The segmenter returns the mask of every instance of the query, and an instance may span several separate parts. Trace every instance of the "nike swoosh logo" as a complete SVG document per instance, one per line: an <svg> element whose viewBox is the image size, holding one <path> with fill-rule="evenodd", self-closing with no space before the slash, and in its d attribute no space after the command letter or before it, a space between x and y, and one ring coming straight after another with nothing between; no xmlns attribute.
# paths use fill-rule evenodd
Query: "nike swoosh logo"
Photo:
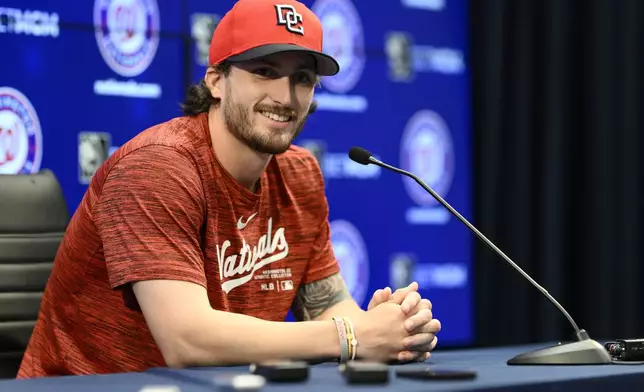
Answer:
<svg viewBox="0 0 644 392"><path fill-rule="evenodd" d="M237 229L239 230L243 230L248 224L257 214L258 213L253 213L255 214L250 215L246 221L244 223L243 218L244 217L240 217L237 223Z"/></svg>

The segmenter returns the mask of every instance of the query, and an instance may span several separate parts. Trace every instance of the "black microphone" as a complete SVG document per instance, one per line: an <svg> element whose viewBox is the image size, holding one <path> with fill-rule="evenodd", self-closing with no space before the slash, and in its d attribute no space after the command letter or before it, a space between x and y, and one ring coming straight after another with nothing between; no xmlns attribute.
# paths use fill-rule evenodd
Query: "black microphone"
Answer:
<svg viewBox="0 0 644 392"><path fill-rule="evenodd" d="M581 365L596 364L606 364L611 362L611 357L605 348L599 343L591 339L586 331L579 328L567 311L559 304L551 294L524 271L456 210L417 176L409 172L385 163L373 157L371 153L362 147L352 147L349 152L350 159L362 165L374 164L409 177L413 179L473 232L478 238L484 242L514 268L546 297L568 320L573 327L578 341L573 343L559 344L555 346L521 354L509 360L508 365L552 365L577 364Z"/></svg>

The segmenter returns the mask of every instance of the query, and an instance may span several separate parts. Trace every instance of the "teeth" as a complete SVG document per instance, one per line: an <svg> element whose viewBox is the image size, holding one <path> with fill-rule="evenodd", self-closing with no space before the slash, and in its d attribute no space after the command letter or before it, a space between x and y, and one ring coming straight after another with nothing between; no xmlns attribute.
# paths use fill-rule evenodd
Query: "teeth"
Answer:
<svg viewBox="0 0 644 392"><path fill-rule="evenodd" d="M279 115L275 113L266 111L261 111L260 113L266 117L267 117L273 120L281 122L287 122L289 121L291 117L283 115Z"/></svg>

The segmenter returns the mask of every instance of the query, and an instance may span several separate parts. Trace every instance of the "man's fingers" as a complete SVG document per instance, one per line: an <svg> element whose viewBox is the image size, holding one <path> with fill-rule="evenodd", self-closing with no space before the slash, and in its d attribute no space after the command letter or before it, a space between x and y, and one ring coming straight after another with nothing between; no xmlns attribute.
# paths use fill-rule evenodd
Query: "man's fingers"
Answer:
<svg viewBox="0 0 644 392"><path fill-rule="evenodd" d="M414 309L411 314L417 314L419 311L423 309L427 309L432 310L432 304L428 299L424 298L417 304L417 305Z"/></svg>
<svg viewBox="0 0 644 392"><path fill-rule="evenodd" d="M401 305L402 310L405 314L409 314L413 310L420 304L422 299L419 293L415 291L412 291L407 294Z"/></svg>
<svg viewBox="0 0 644 392"><path fill-rule="evenodd" d="M424 352L418 351L403 351L398 354L398 361L402 363L417 362L423 362L429 359L432 353L423 351Z"/></svg>
<svg viewBox="0 0 644 392"><path fill-rule="evenodd" d="M391 290L388 286L384 289L379 289L375 291L370 302L369 302L367 310L369 310L376 306L380 304L388 301L391 296Z"/></svg>
<svg viewBox="0 0 644 392"><path fill-rule="evenodd" d="M430 358L431 354L430 352L434 350L437 345L438 340L435 336L431 343L425 346L420 346L410 350L400 352L398 355L399 362L412 362L414 361L419 362L423 362Z"/></svg>
<svg viewBox="0 0 644 392"><path fill-rule="evenodd" d="M442 328L441 322L437 319L433 319L423 326L421 328L420 326L421 332L427 333L431 333L435 334L439 332Z"/></svg>
<svg viewBox="0 0 644 392"><path fill-rule="evenodd" d="M431 333L421 333L405 338L403 343L405 348L408 350L421 352L422 351L430 351L431 344L432 344L436 336L435 334Z"/></svg>
<svg viewBox="0 0 644 392"><path fill-rule="evenodd" d="M411 311L407 311L403 306L404 313L409 317L411 317L419 313L421 310L426 309L431 311L432 307L431 302L427 299L421 299ZM413 302L421 297L416 297L417 293L409 293L403 302L409 300ZM410 295L412 295L416 298L410 298Z"/></svg>
<svg viewBox="0 0 644 392"><path fill-rule="evenodd" d="M410 335L420 334L425 333L429 333L436 334L440 331L442 327L440 321L437 319L431 319L430 321L424 324L418 325L410 332Z"/></svg>
<svg viewBox="0 0 644 392"><path fill-rule="evenodd" d="M396 290L391 297L390 301L398 304L402 304L403 301L406 297L409 292L416 292L418 289L418 283L416 282L412 282L411 284L406 287Z"/></svg>
<svg viewBox="0 0 644 392"><path fill-rule="evenodd" d="M438 341L438 337L436 336L435 335L433 339L428 345L420 346L415 348L415 351L422 352L429 352L434 350L436 346Z"/></svg>
<svg viewBox="0 0 644 392"><path fill-rule="evenodd" d="M417 362L422 362L429 358L429 352L404 351L403 351L398 354L398 361L402 363Z"/></svg>
<svg viewBox="0 0 644 392"><path fill-rule="evenodd" d="M368 305L368 306L367 310L371 310L373 307L378 305L381 301L382 293L382 289L379 289L375 291Z"/></svg>
<svg viewBox="0 0 644 392"><path fill-rule="evenodd" d="M441 331L441 322L437 319L432 319L432 320L424 324L417 326L410 334L410 336L406 337L403 342L405 348L416 351L431 351L438 341L436 335Z"/></svg>
<svg viewBox="0 0 644 392"><path fill-rule="evenodd" d="M413 315L407 319L404 323L405 329L409 332L424 332L418 329L425 326L429 323L433 321L433 315L431 310L427 309L421 309L417 314ZM437 319L436 322L440 331L440 323Z"/></svg>

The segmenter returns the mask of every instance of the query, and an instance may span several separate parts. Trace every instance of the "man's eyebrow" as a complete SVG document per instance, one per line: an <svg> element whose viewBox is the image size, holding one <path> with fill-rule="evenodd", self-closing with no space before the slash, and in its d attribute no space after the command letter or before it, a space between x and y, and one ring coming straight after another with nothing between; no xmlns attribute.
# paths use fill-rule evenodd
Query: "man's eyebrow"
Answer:
<svg viewBox="0 0 644 392"><path fill-rule="evenodd" d="M305 64L301 64L298 68L298 70L304 70L309 71L313 73L315 73L314 67L313 67L310 65Z"/></svg>
<svg viewBox="0 0 644 392"><path fill-rule="evenodd" d="M299 71L303 70L315 73L314 67L310 64L302 63L296 69ZM277 64L276 63L266 59L261 59L257 60L259 64L270 66L274 68L278 68Z"/></svg>
<svg viewBox="0 0 644 392"><path fill-rule="evenodd" d="M267 65L275 68L278 66L275 63L265 59L259 59L258 62L259 63L263 65Z"/></svg>

